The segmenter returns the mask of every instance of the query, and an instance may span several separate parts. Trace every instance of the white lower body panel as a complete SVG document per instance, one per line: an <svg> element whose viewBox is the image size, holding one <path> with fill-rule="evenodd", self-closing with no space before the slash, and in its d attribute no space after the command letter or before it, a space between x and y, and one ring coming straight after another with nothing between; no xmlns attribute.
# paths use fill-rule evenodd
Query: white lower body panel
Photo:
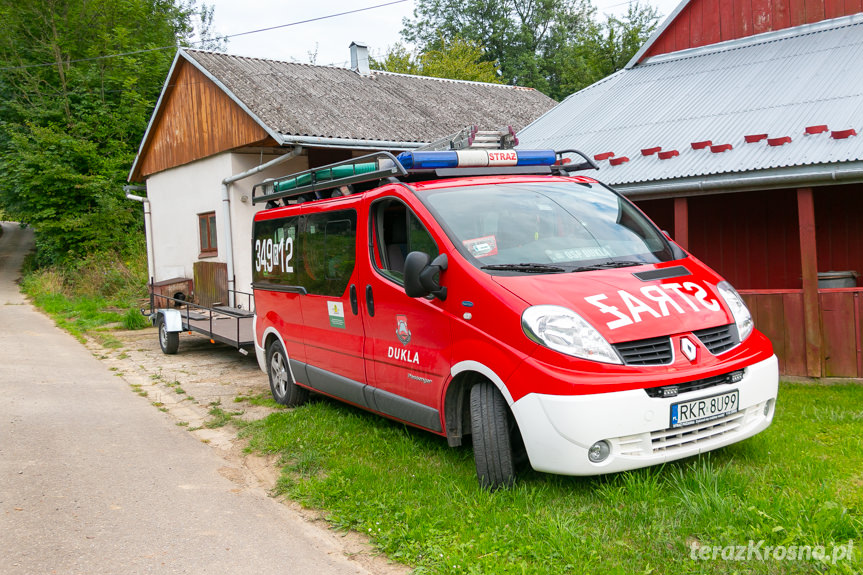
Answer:
<svg viewBox="0 0 863 575"><path fill-rule="evenodd" d="M571 475L596 475L646 467L703 453L746 439L767 428L772 421L778 387L778 362L774 356L746 368L742 381L686 393L670 398L650 398L643 389L581 396L560 396L529 394L513 404L512 409L522 435L532 467L539 471ZM672 404L707 397L735 389L739 390L739 411L709 421L670 429L670 410ZM599 464L588 460L588 447L603 439L610 445L610 455Z"/></svg>

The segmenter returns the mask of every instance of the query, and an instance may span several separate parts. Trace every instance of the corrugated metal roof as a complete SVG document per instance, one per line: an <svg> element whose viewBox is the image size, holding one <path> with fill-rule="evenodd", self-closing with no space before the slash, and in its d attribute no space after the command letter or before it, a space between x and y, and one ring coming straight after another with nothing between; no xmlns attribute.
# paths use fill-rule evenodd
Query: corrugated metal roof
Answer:
<svg viewBox="0 0 863 575"><path fill-rule="evenodd" d="M496 128L509 125L520 129L555 105L554 100L533 89L510 86L377 72L364 76L350 69L319 66L238 56L188 49L184 54L222 85L272 133L281 134L286 142L294 136L399 142L430 142L473 124Z"/></svg>
<svg viewBox="0 0 863 575"><path fill-rule="evenodd" d="M863 13L851 16L656 57L617 73L573 95L519 133L520 148L577 148L591 156L608 151L631 160L613 167L608 160L601 161L597 178L620 187L681 178L701 177L784 168L861 161L863 155L863 31ZM791 137L791 143L770 147L766 140L746 144L745 135L766 134L771 138ZM714 145L732 144L731 150L713 154L709 148L693 150L690 143L711 140ZM661 146L663 150L678 150L679 156L661 160L656 154L642 157L641 150ZM855 129L859 136L833 140L831 131ZM829 132L804 136L806 127L827 124Z"/></svg>

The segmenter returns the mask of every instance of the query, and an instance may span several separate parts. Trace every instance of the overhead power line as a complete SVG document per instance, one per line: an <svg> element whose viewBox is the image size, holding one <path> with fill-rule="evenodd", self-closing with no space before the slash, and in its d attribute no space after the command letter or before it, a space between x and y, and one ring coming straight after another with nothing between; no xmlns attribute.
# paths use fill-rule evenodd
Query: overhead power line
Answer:
<svg viewBox="0 0 863 575"><path fill-rule="evenodd" d="M288 23L219 37L226 39L258 33L329 19L388 6L406 2L409 0L392 0L392 1L361 8ZM65 61L65 64L102 60L164 50L174 49L178 46L165 46L155 48L138 50L129 52L105 55L87 58L83 58ZM0 67L0 71L18 70L23 69L43 67L52 67L57 65L57 61L48 63L32 64L14 66ZM192 44L199 44L204 41L192 42Z"/></svg>
<svg viewBox="0 0 863 575"><path fill-rule="evenodd" d="M322 20L351 14L388 6L405 2L409 0L395 0L385 3L338 13L285 24L229 35L224 38L230 38L283 28Z"/></svg>

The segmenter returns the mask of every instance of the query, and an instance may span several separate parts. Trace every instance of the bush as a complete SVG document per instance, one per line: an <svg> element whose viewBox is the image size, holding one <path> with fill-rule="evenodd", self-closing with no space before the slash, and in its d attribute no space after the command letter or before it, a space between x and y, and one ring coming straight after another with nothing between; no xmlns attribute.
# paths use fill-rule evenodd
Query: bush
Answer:
<svg viewBox="0 0 863 575"><path fill-rule="evenodd" d="M71 260L64 263L45 263L39 256L39 249L27 256L22 267L25 291L32 296L45 293L57 294L88 299L103 298L113 307L124 308L134 307L148 295L147 289L148 281L147 274L146 243L142 234L131 234L124 246L118 246L113 250L102 249L77 260Z"/></svg>
<svg viewBox="0 0 863 575"><path fill-rule="evenodd" d="M97 253L87 257L68 273L68 283L73 294L84 297L104 297L118 307L128 307L147 295L146 261L142 267L141 262L144 258L139 254L124 258L115 254Z"/></svg>

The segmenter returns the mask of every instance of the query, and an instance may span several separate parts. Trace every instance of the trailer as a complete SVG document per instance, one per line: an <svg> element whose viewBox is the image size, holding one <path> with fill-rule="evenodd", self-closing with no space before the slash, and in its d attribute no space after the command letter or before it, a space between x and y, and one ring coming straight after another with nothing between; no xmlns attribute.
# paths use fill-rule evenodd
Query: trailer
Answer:
<svg viewBox="0 0 863 575"><path fill-rule="evenodd" d="M143 314L148 316L152 324L157 327L160 347L164 354L176 354L179 348L179 334L185 332L189 334L198 333L207 337L212 344L221 343L237 349L242 355L248 355L249 351L254 349L254 315L253 294L231 290L234 302L241 301L246 303L244 308L241 303L234 307L218 304L210 306L201 305L190 301L181 293L171 296L156 293L155 284L150 284L150 310L141 310Z"/></svg>

